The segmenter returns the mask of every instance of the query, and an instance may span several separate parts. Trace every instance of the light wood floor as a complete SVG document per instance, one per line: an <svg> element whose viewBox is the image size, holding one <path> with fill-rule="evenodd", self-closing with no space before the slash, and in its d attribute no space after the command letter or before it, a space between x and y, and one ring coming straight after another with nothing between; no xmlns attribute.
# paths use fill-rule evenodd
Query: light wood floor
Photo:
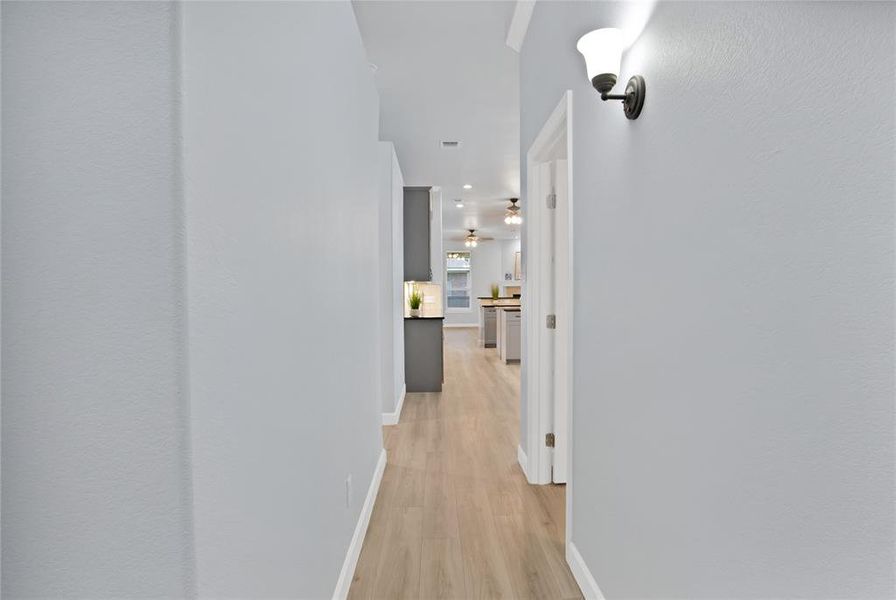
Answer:
<svg viewBox="0 0 896 600"><path fill-rule="evenodd" d="M388 454L388 461L350 591L350 600L374 598L388 599L483 598L558 599L583 597L564 560L564 486L529 486L517 462L519 419L520 366L500 363L496 350L477 348L475 329L445 329L445 382L442 394L407 394L399 425L384 427L384 441Z"/></svg>

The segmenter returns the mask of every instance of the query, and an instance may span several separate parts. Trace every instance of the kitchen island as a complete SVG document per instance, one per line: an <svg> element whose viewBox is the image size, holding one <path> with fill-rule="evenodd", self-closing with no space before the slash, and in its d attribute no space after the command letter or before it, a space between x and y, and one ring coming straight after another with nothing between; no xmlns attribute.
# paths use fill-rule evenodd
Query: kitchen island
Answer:
<svg viewBox="0 0 896 600"><path fill-rule="evenodd" d="M489 348L497 347L498 315L499 308L504 307L512 307L519 308L521 304L520 298L506 296L495 298L488 296L486 297L478 297L480 305L479 318L479 344L484 347Z"/></svg>

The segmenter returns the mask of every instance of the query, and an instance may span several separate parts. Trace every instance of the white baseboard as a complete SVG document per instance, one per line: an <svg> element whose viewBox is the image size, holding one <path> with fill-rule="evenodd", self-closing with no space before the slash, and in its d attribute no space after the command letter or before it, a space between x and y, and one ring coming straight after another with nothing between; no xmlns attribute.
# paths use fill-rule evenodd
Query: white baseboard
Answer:
<svg viewBox="0 0 896 600"><path fill-rule="evenodd" d="M382 425L394 425L399 422L402 409L406 394L406 385L403 385L398 399L396 405L396 410L391 413L382 413Z"/></svg>
<svg viewBox="0 0 896 600"><path fill-rule="evenodd" d="M382 449L381 453L376 467L350 544L339 576L333 596L333 600L343 600L347 598L364 540L387 461L386 449Z"/></svg>
<svg viewBox="0 0 896 600"><path fill-rule="evenodd" d="M574 577L586 600L606 600L598 585L592 574L585 563L583 558L572 541L567 544L566 553L566 560Z"/></svg>
<svg viewBox="0 0 896 600"><path fill-rule="evenodd" d="M443 328L478 328L479 326L478 324L456 323L451 324L445 323L447 324L443 324Z"/></svg>
<svg viewBox="0 0 896 600"><path fill-rule="evenodd" d="M527 461L527 456L521 445L518 445L517 456L518 462L523 472L526 477L527 481L529 480L528 471Z"/></svg>

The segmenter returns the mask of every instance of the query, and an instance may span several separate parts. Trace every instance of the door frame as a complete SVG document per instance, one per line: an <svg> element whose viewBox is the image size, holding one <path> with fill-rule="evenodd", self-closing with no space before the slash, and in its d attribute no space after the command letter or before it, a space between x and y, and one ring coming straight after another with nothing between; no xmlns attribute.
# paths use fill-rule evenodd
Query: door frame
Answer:
<svg viewBox="0 0 896 600"><path fill-rule="evenodd" d="M526 155L527 175L527 222L525 230L525 266L523 279L526 338L526 375L523 385L526 392L527 410L526 476L531 484L551 484L552 452L545 446L545 435L551 431L554 406L544 389L542 372L546 367L544 357L545 312L543 308L549 284L544 275L544 266L541 262L547 251L545 238L541 226L548 210L545 198L538 198L541 173L540 165L546 161L546 155L562 136L566 135L567 184L568 206L565 238L568 245L568 263L567 294L569 306L567 343L565 349L568 364L567 375L568 399L566 421L567 440L566 537L567 545L570 539L572 511L573 457L573 435L572 422L574 390L573 386L574 312L574 255L573 232L574 215L573 158L573 98L571 90L567 89L530 147Z"/></svg>

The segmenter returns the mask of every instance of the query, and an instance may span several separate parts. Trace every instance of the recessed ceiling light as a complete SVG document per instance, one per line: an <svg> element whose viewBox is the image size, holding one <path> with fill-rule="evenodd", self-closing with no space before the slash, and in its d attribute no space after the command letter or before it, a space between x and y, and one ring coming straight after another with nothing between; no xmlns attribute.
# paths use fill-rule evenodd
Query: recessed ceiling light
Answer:
<svg viewBox="0 0 896 600"><path fill-rule="evenodd" d="M464 184L463 187L463 189L467 190L472 189L473 186L470 184Z"/></svg>
<svg viewBox="0 0 896 600"><path fill-rule="evenodd" d="M459 198L454 200L457 208L463 208L464 206L463 200Z"/></svg>

